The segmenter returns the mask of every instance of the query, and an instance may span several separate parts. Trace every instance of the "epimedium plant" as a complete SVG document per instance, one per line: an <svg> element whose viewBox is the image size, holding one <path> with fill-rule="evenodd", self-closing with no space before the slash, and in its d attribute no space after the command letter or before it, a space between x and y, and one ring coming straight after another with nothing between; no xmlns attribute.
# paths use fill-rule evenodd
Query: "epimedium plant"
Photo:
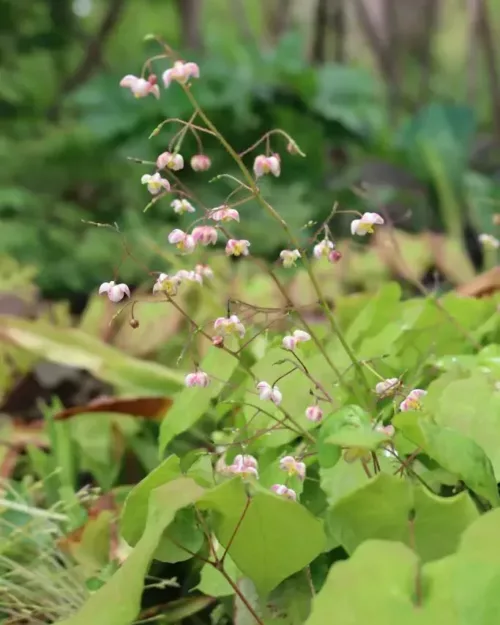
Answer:
<svg viewBox="0 0 500 625"><path fill-rule="evenodd" d="M138 161L151 168L140 180L153 197L144 210L153 210L157 202L170 201L173 211L184 219L201 211L203 216L171 232L167 240L179 254L196 258L193 269L154 273L153 295L185 318L192 330L180 356L186 370L183 387L160 427L160 464L130 491L121 513L120 532L132 550L117 571L64 624L126 625L138 619L145 579L153 559L169 563L191 560L199 577L192 592L219 599L211 614L212 623L324 623L337 613L339 622L425 623L438 618L457 624L475 613L480 624L498 612L498 599L489 591L487 574L478 579L478 594L460 593L467 579L473 579L477 562L487 562L491 576L500 574L500 553L486 550L484 536L493 536L497 522L500 426L500 402L497 345L499 329L496 299L474 301L450 295L401 301L401 287L390 282L368 301L339 302L333 309L315 267L320 263L332 265L332 280L342 258L326 224L303 224L309 235L307 246L264 195L260 185L264 177L277 177L285 163L276 149L283 138L290 157L305 157L294 139L283 130L271 130L245 152L237 153L197 103L195 82L204 78L197 64L180 61L171 48L158 39L163 53L146 62L141 76L126 75L120 83L137 98L162 95L152 63L171 61L161 78L165 89L182 89L194 110L189 120L167 119L153 130L154 137L173 124L181 127L154 163ZM217 318L194 319L178 299L186 284L204 286L215 273L207 262L207 248L223 242L224 254L239 263L255 262L270 278L286 304L278 309L232 299ZM219 142L233 159L240 175L219 173L212 181L229 180L235 187L219 207L209 208L185 187L176 172L184 168L183 143L188 134L194 135L199 151L189 159L193 171L204 172L212 167L201 137ZM253 201L282 227L289 242L273 268L265 266L251 254L252 241L245 237L245 204ZM320 323L290 294L288 276L301 263L324 319ZM133 311L138 300L117 274L98 289L115 304L127 300L116 315L129 313L132 329L140 324ZM378 212L354 215L350 228L353 238L372 234L375 228L390 228ZM196 428L200 444L184 454L179 442ZM200 359L198 341L210 344ZM248 154L254 154L252 168L246 165Z"/></svg>

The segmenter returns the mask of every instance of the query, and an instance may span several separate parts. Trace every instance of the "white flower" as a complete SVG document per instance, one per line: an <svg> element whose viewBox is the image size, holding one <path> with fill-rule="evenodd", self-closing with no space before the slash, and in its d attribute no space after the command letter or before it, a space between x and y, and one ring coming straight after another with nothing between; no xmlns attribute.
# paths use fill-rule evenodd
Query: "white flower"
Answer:
<svg viewBox="0 0 500 625"><path fill-rule="evenodd" d="M280 469L281 469L287 472L289 476L298 476L300 480L304 481L306 473L306 466L304 462L297 461L294 457L290 456L286 456L280 459Z"/></svg>
<svg viewBox="0 0 500 625"><path fill-rule="evenodd" d="M478 238L479 242L485 247L488 247L494 249L498 249L500 246L500 241L495 237L489 234L480 234Z"/></svg>
<svg viewBox="0 0 500 625"><path fill-rule="evenodd" d="M126 75L121 79L120 84L121 87L129 88L136 98L141 98L151 94L158 99L160 96L160 91L158 86L156 83L156 77L152 76L149 80L131 75Z"/></svg>
<svg viewBox="0 0 500 625"><path fill-rule="evenodd" d="M159 193L163 190L170 191L170 183L165 179L161 177L160 173L156 173L151 175L146 174L141 177L141 184L147 184L148 191L153 195L157 195Z"/></svg>
<svg viewBox="0 0 500 625"><path fill-rule="evenodd" d="M295 330L292 335L288 335L283 338L282 345L283 348L289 350L294 350L296 346L300 343L309 341L311 338L310 334L302 330Z"/></svg>
<svg viewBox="0 0 500 625"><path fill-rule="evenodd" d="M193 252L196 246L196 243L192 235L188 234L183 231L179 229L175 229L168 235L168 240L171 244L175 244L180 251L185 254L189 254Z"/></svg>
<svg viewBox="0 0 500 625"><path fill-rule="evenodd" d="M187 374L185 378L185 383L186 387L207 387L210 382L209 376L205 372L201 371L197 371L192 373Z"/></svg>
<svg viewBox="0 0 500 625"><path fill-rule="evenodd" d="M382 381L376 384L375 389L375 393L380 397L386 397L394 394L398 389L400 385L400 380L397 378L390 378Z"/></svg>
<svg viewBox="0 0 500 625"><path fill-rule="evenodd" d="M270 173L276 177L280 176L280 159L278 154L275 154L269 157L264 155L260 155L255 158L253 167L255 175L257 178Z"/></svg>
<svg viewBox="0 0 500 625"><path fill-rule="evenodd" d="M295 491L282 484L274 484L271 488L272 491L278 495L286 498L292 501L297 501L297 496Z"/></svg>
<svg viewBox="0 0 500 625"><path fill-rule="evenodd" d="M162 75L162 79L165 87L168 88L173 80L181 84L186 84L190 78L199 78L200 74L199 68L196 63L190 62L185 63L181 61L176 61L171 69L166 70Z"/></svg>
<svg viewBox="0 0 500 625"><path fill-rule="evenodd" d="M313 250L313 254L315 258L319 259L323 257L328 257L330 253L334 248L335 246L333 242L326 238L314 246Z"/></svg>
<svg viewBox="0 0 500 625"><path fill-rule="evenodd" d="M252 476L258 479L258 465L257 461L253 456L249 455L244 455L238 454L234 459L233 463L227 467L227 472L234 474L242 475L244 477L248 477Z"/></svg>
<svg viewBox="0 0 500 625"><path fill-rule="evenodd" d="M159 155L157 159L156 164L158 169L162 169L167 168L173 171L181 170L184 166L184 160L181 154L175 153L171 153L167 151Z"/></svg>
<svg viewBox="0 0 500 625"><path fill-rule="evenodd" d="M276 385L271 387L267 382L263 381L257 384L256 387L259 392L259 398L262 400L268 400L272 401L275 405L279 405L282 400L282 395L279 389Z"/></svg>
<svg viewBox="0 0 500 625"><path fill-rule="evenodd" d="M176 277L181 281L185 280L202 284L203 282L202 276L195 271L191 271L182 269L176 273Z"/></svg>
<svg viewBox="0 0 500 625"><path fill-rule="evenodd" d="M426 395L427 391L420 389L415 389L410 392L406 398L400 405L400 410L403 411L418 410L421 408L421 404L420 399Z"/></svg>
<svg viewBox="0 0 500 625"><path fill-rule="evenodd" d="M195 272L200 276L203 278L207 278L209 279L213 278L214 274L212 270L209 266L200 264L197 264L195 268Z"/></svg>
<svg viewBox="0 0 500 625"><path fill-rule="evenodd" d="M242 338L245 333L245 328L244 326L236 315L232 315L228 317L221 317L215 320L214 325L214 329L220 331L224 335L238 334Z"/></svg>
<svg viewBox="0 0 500 625"><path fill-rule="evenodd" d="M373 233L375 225L384 225L384 219L377 213L367 212L362 215L360 219L353 220L351 224L351 231L352 235L364 236L369 233Z"/></svg>
<svg viewBox="0 0 500 625"><path fill-rule="evenodd" d="M162 272L157 279L153 287L153 293L161 292L165 292L168 296L175 296L181 283L181 279L177 275L171 276Z"/></svg>
<svg viewBox="0 0 500 625"><path fill-rule="evenodd" d="M214 244L217 242L218 234L216 229L210 226L197 226L192 230L192 235L196 243L200 243L201 245L206 246L210 244Z"/></svg>
<svg viewBox="0 0 500 625"><path fill-rule="evenodd" d="M240 220L239 214L236 209L232 209L226 206L222 206L214 209L210 212L209 217L215 221L228 222L233 220L239 222Z"/></svg>
<svg viewBox="0 0 500 625"><path fill-rule="evenodd" d="M249 249L248 249L251 244L248 240L241 240L229 239L226 245L225 250L226 255L239 257L240 256L247 256L249 253Z"/></svg>
<svg viewBox="0 0 500 625"><path fill-rule="evenodd" d="M289 268L293 267L298 259L301 258L301 254L298 249L293 250L282 250L280 253L280 258L282 262L284 268Z"/></svg>
<svg viewBox="0 0 500 625"><path fill-rule="evenodd" d="M107 294L110 301L115 302L115 303L121 301L125 296L130 297L130 291L128 286L123 283L117 284L113 281L109 281L101 284L99 288L99 294Z"/></svg>
<svg viewBox="0 0 500 625"><path fill-rule="evenodd" d="M171 202L171 206L176 214L193 213L195 212L195 209L190 202L185 199L176 199Z"/></svg>

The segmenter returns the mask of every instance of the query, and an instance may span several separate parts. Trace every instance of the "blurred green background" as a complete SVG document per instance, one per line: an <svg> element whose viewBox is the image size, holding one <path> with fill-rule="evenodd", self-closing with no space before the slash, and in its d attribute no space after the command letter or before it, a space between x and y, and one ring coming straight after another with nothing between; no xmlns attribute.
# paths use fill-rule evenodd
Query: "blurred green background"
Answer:
<svg viewBox="0 0 500 625"><path fill-rule="evenodd" d="M139 74L145 59L159 52L156 42L145 40L147 33L158 33L187 59L199 62L202 78L192 86L201 105L237 150L242 152L267 130L277 126L292 134L308 158L287 156L283 142L272 146L284 155L280 180L263 181L265 195L298 233L309 220L324 220L337 200L343 210L384 209L397 227L416 232L445 231L465 244L478 270L483 262L475 240L478 232L497 234L493 222L500 195L500 84L498 44L500 5L494 0L472 3L461 0L35 0L0 0L0 125L0 255L35 269L44 297L77 301L120 268L120 279L134 285L144 280L144 270L128 258L121 264L121 241L107 229L91 227L82 221L117 222L127 237L132 253L153 270L160 269L154 244L165 247L168 232L183 219L175 216L166 199L142 213L150 198L139 177L151 170L126 158L152 160L166 148L170 136L166 130L148 141L149 133L166 117L188 118L192 110L181 90L174 85L160 98L135 99L118 85L123 74ZM214 163L210 172L195 175L186 167L180 179L208 205L220 205L231 189L226 181L208 182L213 175L235 169L218 142L206 141L205 150ZM245 237L252 240L252 251L274 261L286 242L283 233L255 207L245 225ZM334 234L342 237L352 216L340 215L333 224ZM188 139L181 149L187 160L197 149ZM169 65L164 60L153 63L158 75Z"/></svg>

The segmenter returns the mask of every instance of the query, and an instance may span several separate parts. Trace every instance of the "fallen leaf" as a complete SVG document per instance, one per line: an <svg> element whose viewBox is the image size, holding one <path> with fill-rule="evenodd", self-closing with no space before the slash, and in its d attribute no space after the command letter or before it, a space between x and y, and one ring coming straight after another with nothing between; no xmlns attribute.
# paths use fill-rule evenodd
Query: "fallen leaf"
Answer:
<svg viewBox="0 0 500 625"><path fill-rule="evenodd" d="M500 291L500 266L497 266L477 276L470 281L458 287L455 291L459 295L478 298L490 295L496 292Z"/></svg>
<svg viewBox="0 0 500 625"><path fill-rule="evenodd" d="M66 409L59 412L54 415L54 420L62 420L85 413L108 412L123 414L151 419L159 419L164 416L174 401L168 397L152 397L118 398L108 397L95 399L87 404Z"/></svg>

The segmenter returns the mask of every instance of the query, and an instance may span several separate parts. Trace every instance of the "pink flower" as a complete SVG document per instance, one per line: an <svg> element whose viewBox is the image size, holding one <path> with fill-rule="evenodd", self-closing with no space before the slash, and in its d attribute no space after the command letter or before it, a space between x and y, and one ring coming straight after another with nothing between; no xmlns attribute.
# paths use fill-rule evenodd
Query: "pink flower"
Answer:
<svg viewBox="0 0 500 625"><path fill-rule="evenodd" d="M214 244L217 242L218 234L217 230L210 226L198 226L193 229L192 234L193 238L196 243L200 243L201 245L206 246L210 244Z"/></svg>
<svg viewBox="0 0 500 625"><path fill-rule="evenodd" d="M147 184L148 191L153 195L157 195L159 193L163 190L170 191L170 183L165 179L161 177L160 173L156 172L155 174L151 175L146 174L141 177L141 184Z"/></svg>
<svg viewBox="0 0 500 625"><path fill-rule="evenodd" d="M129 88L136 98L141 98L151 94L158 99L160 96L160 91L158 86L156 83L156 76L151 76L149 80L131 75L126 75L121 79L120 84L121 87Z"/></svg>
<svg viewBox="0 0 500 625"><path fill-rule="evenodd" d="M207 171L211 166L211 159L207 156L203 154L197 154L192 157L190 163L191 167L194 171L199 172Z"/></svg>
<svg viewBox="0 0 500 625"><path fill-rule="evenodd" d="M318 423L322 421L323 417L323 410L317 405L313 405L306 408L305 415L308 420L314 423Z"/></svg>
<svg viewBox="0 0 500 625"><path fill-rule="evenodd" d="M328 257L328 261L333 264L337 263L341 260L342 256L341 252L340 252L336 250L333 250L329 252Z"/></svg>
<svg viewBox="0 0 500 625"><path fill-rule="evenodd" d="M214 329L219 331L221 334L226 335L238 334L242 338L245 334L245 328L244 326L236 315L232 315L228 317L221 317L216 319L214 323Z"/></svg>
<svg viewBox="0 0 500 625"><path fill-rule="evenodd" d="M362 215L360 219L353 220L351 224L351 231L352 235L365 236L366 234L373 233L375 225L384 225L384 219L377 213L367 212Z"/></svg>
<svg viewBox="0 0 500 625"><path fill-rule="evenodd" d="M185 254L189 254L193 252L196 246L196 243L192 235L188 234L183 231L179 229L175 229L168 235L168 240L171 244L175 244L180 251Z"/></svg>
<svg viewBox="0 0 500 625"><path fill-rule="evenodd" d="M280 176L280 159L278 154L275 154L269 157L264 155L260 155L255 158L253 169L255 174L257 178L270 173L276 177Z"/></svg>
<svg viewBox="0 0 500 625"><path fill-rule="evenodd" d="M258 479L258 465L257 461L253 456L249 455L244 455L238 454L234 459L233 463L227 468L229 473L242 475L244 477L254 477Z"/></svg>
<svg viewBox="0 0 500 625"><path fill-rule="evenodd" d="M305 463L298 461L291 456L286 456L280 459L280 469L281 469L287 472L289 476L298 476L300 480L304 481L306 473L306 467Z"/></svg>
<svg viewBox="0 0 500 625"><path fill-rule="evenodd" d="M113 281L109 281L101 284L99 288L99 294L107 294L110 301L115 302L115 303L121 301L125 296L130 297L130 291L128 286L123 283L117 284Z"/></svg>
<svg viewBox="0 0 500 625"><path fill-rule="evenodd" d="M199 78L200 74L199 68L196 63L190 62L185 63L181 61L176 61L171 69L166 70L162 75L162 79L165 87L168 88L173 80L181 84L186 84L190 78Z"/></svg>
<svg viewBox="0 0 500 625"><path fill-rule="evenodd" d="M420 389L415 389L410 392L406 398L400 405L400 410L403 411L418 410L421 408L421 404L420 399L426 395L427 391Z"/></svg>
<svg viewBox="0 0 500 625"><path fill-rule="evenodd" d="M275 405L279 405L282 400L282 395L277 385L271 387L267 382L263 381L257 384L256 387L259 393L259 398L264 401L268 400L272 401Z"/></svg>
<svg viewBox="0 0 500 625"><path fill-rule="evenodd" d="M331 252L335 247L333 242L326 238L313 247L313 254L315 258L319 259L323 257L328 257Z"/></svg>
<svg viewBox="0 0 500 625"><path fill-rule="evenodd" d="M181 170L184 166L184 160L181 154L175 153L171 153L167 151L160 154L157 159L156 164L159 170L167 168L173 171Z"/></svg>
<svg viewBox="0 0 500 625"><path fill-rule="evenodd" d="M394 436L395 430L394 426L392 424L384 425L380 423L375 426L375 431L379 432L386 435L387 437L391 438Z"/></svg>
<svg viewBox="0 0 500 625"><path fill-rule="evenodd" d="M397 378L390 378L380 382L376 384L375 389L375 393L380 397L387 397L393 395L398 389L400 385L400 380Z"/></svg>
<svg viewBox="0 0 500 625"><path fill-rule="evenodd" d="M206 265L198 264L195 268L195 272L200 276L203 278L207 278L209 279L213 278L214 275L212 270L210 267Z"/></svg>
<svg viewBox="0 0 500 625"><path fill-rule="evenodd" d="M297 497L296 493L293 489L289 489L286 485L280 484L274 484L271 488L272 491L278 495L286 498L292 501L296 501Z"/></svg>
<svg viewBox="0 0 500 625"><path fill-rule="evenodd" d="M301 254L299 250L295 249L296 250L284 250L280 252L280 258L282 262L284 268L289 268L293 267L298 259L301 258Z"/></svg>
<svg viewBox="0 0 500 625"><path fill-rule="evenodd" d="M282 348L293 351L297 345L302 342L308 342L311 338L310 334L304 331L300 330L295 330L292 335L288 335L283 338L282 344Z"/></svg>
<svg viewBox="0 0 500 625"><path fill-rule="evenodd" d="M176 214L193 213L195 212L195 209L189 201L185 199L176 199L171 202L171 206Z"/></svg>
<svg viewBox="0 0 500 625"><path fill-rule="evenodd" d="M240 220L239 214L236 209L232 209L226 206L221 206L211 211L209 217L215 221L228 222L233 220L239 222Z"/></svg>
<svg viewBox="0 0 500 625"><path fill-rule="evenodd" d="M247 240L241 240L229 239L226 245L225 252L227 256L232 255L237 257L242 256L246 256L249 254L249 250L250 242Z"/></svg>
<svg viewBox="0 0 500 625"><path fill-rule="evenodd" d="M176 277L182 281L185 280L202 284L203 282L201 275L200 275L194 271L190 271L182 269L176 273Z"/></svg>
<svg viewBox="0 0 500 625"><path fill-rule="evenodd" d="M166 293L169 296L175 296L181 283L181 279L178 275L170 276L162 272L158 277L153 287L153 293L162 292Z"/></svg>
<svg viewBox="0 0 500 625"><path fill-rule="evenodd" d="M209 376L205 372L201 371L197 371L192 373L187 374L185 378L185 383L186 387L207 387L210 382Z"/></svg>

